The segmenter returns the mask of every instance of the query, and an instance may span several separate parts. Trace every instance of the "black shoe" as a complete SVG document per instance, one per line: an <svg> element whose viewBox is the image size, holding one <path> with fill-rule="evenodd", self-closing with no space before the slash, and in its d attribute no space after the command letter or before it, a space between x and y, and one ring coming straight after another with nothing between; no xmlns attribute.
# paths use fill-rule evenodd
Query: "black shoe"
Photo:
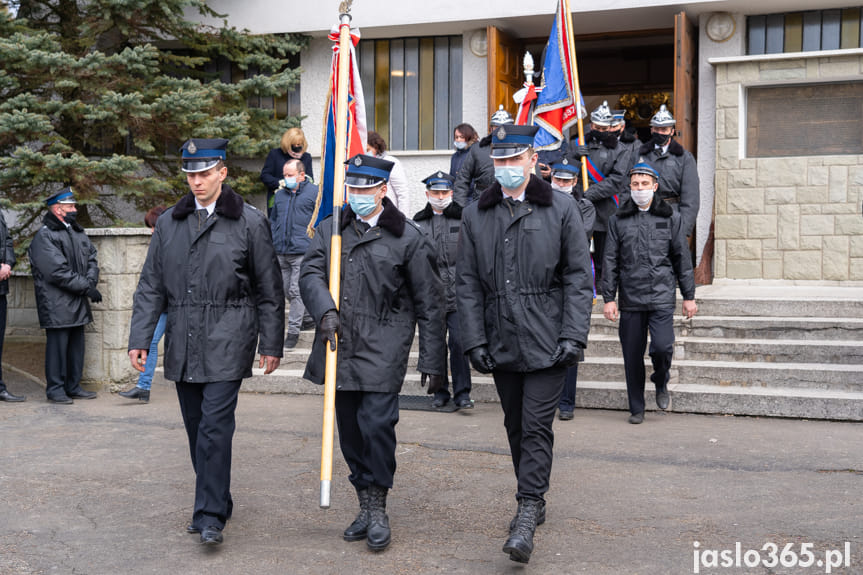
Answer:
<svg viewBox="0 0 863 575"><path fill-rule="evenodd" d="M65 395L59 396L48 396L47 398L48 402L52 403L61 404L73 404L73 399Z"/></svg>
<svg viewBox="0 0 863 575"><path fill-rule="evenodd" d="M464 399L458 400L455 404L458 409L473 409L474 405L473 401L468 398Z"/></svg>
<svg viewBox="0 0 863 575"><path fill-rule="evenodd" d="M386 549L391 541L391 532L386 511L386 507L387 489L373 485L368 488L369 496L369 523L367 531L367 545L371 550L378 551Z"/></svg>
<svg viewBox="0 0 863 575"><path fill-rule="evenodd" d="M0 394L0 401L13 402L22 402L26 400L26 396L17 396L12 394L7 390L3 390Z"/></svg>
<svg viewBox="0 0 863 575"><path fill-rule="evenodd" d="M539 508L537 512L536 526L542 525L546 519L546 504L543 500L539 505ZM511 532L515 527L517 522L518 516L518 512L512 519L509 525L509 531Z"/></svg>
<svg viewBox="0 0 863 575"><path fill-rule="evenodd" d="M350 526L344 531L343 536L344 540L349 542L362 540L367 538L367 534L369 522L369 494L367 489L357 490L357 494L360 506L360 512Z"/></svg>
<svg viewBox="0 0 863 575"><path fill-rule="evenodd" d="M196 534L201 532L201 529L193 524L190 524L186 526L186 533L192 534Z"/></svg>
<svg viewBox="0 0 863 575"><path fill-rule="evenodd" d="M310 318L306 319L304 319L301 325L301 330L303 331L316 329L316 324L314 320Z"/></svg>
<svg viewBox="0 0 863 575"><path fill-rule="evenodd" d="M628 418L628 422L631 424L641 424L644 420L644 413L642 412L638 412L640 413L633 414Z"/></svg>
<svg viewBox="0 0 863 575"><path fill-rule="evenodd" d="M214 526L208 526L201 529L200 539L200 543L204 545L217 545L223 543L223 537L221 528Z"/></svg>
<svg viewBox="0 0 863 575"><path fill-rule="evenodd" d="M538 521L538 515L542 501L524 499L519 502L519 507L515 524L502 550L509 555L510 560L521 563L528 563L533 549L533 538Z"/></svg>
<svg viewBox="0 0 863 575"><path fill-rule="evenodd" d="M141 402L148 403L150 394L150 390L145 390L136 386L130 390L119 392L118 396L130 399L137 399Z"/></svg>
<svg viewBox="0 0 863 575"><path fill-rule="evenodd" d="M566 421L574 419L574 411L572 410L560 410L559 415L559 420Z"/></svg>
<svg viewBox="0 0 863 575"><path fill-rule="evenodd" d="M656 403L658 408L662 410L666 410L669 406L669 393L666 387L656 388Z"/></svg>
<svg viewBox="0 0 863 575"><path fill-rule="evenodd" d="M98 396L96 392L91 392L81 389L67 394L69 398L78 399L94 399Z"/></svg>
<svg viewBox="0 0 863 575"><path fill-rule="evenodd" d="M448 403L449 399L437 398L437 397L432 401L431 406L434 408L442 408Z"/></svg>
<svg viewBox="0 0 863 575"><path fill-rule="evenodd" d="M286 334L284 342L284 348L291 349L295 348L298 342L299 334L292 334L288 333L290 334Z"/></svg>

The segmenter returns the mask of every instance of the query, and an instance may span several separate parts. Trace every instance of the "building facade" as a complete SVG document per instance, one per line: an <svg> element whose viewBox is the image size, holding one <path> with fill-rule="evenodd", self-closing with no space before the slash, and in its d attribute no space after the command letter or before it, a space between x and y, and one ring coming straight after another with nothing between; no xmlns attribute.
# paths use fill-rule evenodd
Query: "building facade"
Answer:
<svg viewBox="0 0 863 575"><path fill-rule="evenodd" d="M716 279L767 279L849 283L863 280L863 61L861 8L829 1L765 0L759 3L730 0L685 2L620 0L602 5L571 1L580 83L588 110L607 99L611 107L628 109L627 121L646 134L648 117L665 102L678 120L679 141L696 155L701 183L701 202L693 247L701 283ZM488 115L501 104L514 114L516 106L511 97L524 80L521 63L525 50L532 53L539 69L556 7L556 1L525 3L514 0L488 2L355 0L352 8L353 24L362 32L358 55L370 128L381 133L411 180L413 204L419 209L425 200L421 180L434 170L448 169L453 126L469 122L482 137L488 130ZM338 0L314 4L290 0L212 0L209 5L228 16L229 24L258 33L304 33L313 37L309 49L301 55L302 78L298 102L311 152L319 159L332 44L327 35L338 20Z"/></svg>

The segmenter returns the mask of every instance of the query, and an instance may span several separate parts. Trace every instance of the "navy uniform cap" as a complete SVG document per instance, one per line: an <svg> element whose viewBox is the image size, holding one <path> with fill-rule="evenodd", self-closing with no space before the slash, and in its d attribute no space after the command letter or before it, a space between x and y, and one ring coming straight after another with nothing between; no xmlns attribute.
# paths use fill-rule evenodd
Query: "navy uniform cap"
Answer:
<svg viewBox="0 0 863 575"><path fill-rule="evenodd" d="M493 158L503 159L516 156L533 146L535 134L538 130L538 126L522 125L503 125L493 129L490 156Z"/></svg>
<svg viewBox="0 0 863 575"><path fill-rule="evenodd" d="M75 204L76 202L73 191L71 187L66 187L61 190L53 194L46 199L45 202L47 206L51 206L55 204Z"/></svg>
<svg viewBox="0 0 863 575"><path fill-rule="evenodd" d="M450 174L440 171L422 180L425 185L427 190L453 190L454 179Z"/></svg>
<svg viewBox="0 0 863 575"><path fill-rule="evenodd" d="M649 175L653 177L657 180L659 179L659 173L651 166L647 163L642 161L635 164L629 172L630 176L634 174L644 174Z"/></svg>
<svg viewBox="0 0 863 575"><path fill-rule="evenodd" d="M394 163L377 157L363 154L357 154L345 162L347 169L345 183L347 186L357 188L370 188L379 185L380 183L388 181Z"/></svg>
<svg viewBox="0 0 863 575"><path fill-rule="evenodd" d="M621 124L625 124L625 116L626 110L613 110L612 114L613 114L612 126L620 125Z"/></svg>
<svg viewBox="0 0 863 575"><path fill-rule="evenodd" d="M214 139L207 139L193 138L186 141L181 148L182 154L182 171L189 173L201 172L216 166L218 162L226 160L226 150L229 140L220 138Z"/></svg>
<svg viewBox="0 0 863 575"><path fill-rule="evenodd" d="M561 162L553 164L551 167L553 178L564 179L576 179L577 175L580 170L580 165L570 164L567 158L563 158Z"/></svg>

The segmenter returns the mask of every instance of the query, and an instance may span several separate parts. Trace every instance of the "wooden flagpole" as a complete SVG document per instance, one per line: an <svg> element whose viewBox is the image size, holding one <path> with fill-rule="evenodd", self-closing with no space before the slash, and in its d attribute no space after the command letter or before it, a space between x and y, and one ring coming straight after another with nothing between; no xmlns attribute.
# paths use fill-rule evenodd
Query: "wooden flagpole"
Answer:
<svg viewBox="0 0 863 575"><path fill-rule="evenodd" d="M344 163L346 159L349 72L351 64L350 11L352 0L345 0L340 5L340 17L338 67L336 131L333 184L333 205L329 271L329 291L338 310L340 299L341 228L340 224L341 208L343 203L345 174ZM327 510L330 506L330 491L332 475L335 410L335 392L337 357L337 351L332 351L329 345L325 345L326 350L324 394L323 425L321 459L320 507Z"/></svg>
<svg viewBox="0 0 863 575"><path fill-rule="evenodd" d="M567 45L569 46L568 55L573 76L575 93L572 95L575 102L577 121L578 140L580 144L584 145L584 130L581 115L580 89L575 51L571 12L569 0L562 0L566 19L568 40ZM587 158L581 157L581 168L583 183L583 190L587 191L589 184L587 166Z"/></svg>

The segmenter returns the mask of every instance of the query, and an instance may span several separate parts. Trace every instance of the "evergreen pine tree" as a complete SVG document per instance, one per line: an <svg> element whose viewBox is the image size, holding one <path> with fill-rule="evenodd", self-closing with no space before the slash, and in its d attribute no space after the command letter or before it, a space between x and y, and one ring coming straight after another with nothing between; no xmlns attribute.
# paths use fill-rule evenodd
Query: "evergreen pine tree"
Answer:
<svg viewBox="0 0 863 575"><path fill-rule="evenodd" d="M282 97L299 81L299 70L288 67L289 58L307 45L307 38L295 35L257 36L231 27L202 0L19 0L6 11L0 1L0 195L19 212L15 233L34 229L45 206L40 201L65 185L72 185L79 202L79 219L86 225L122 225L120 205L127 200L143 210L161 203L169 205L189 190L179 170L178 147L189 137L230 138L229 157L263 158L288 127L299 125L296 116L277 120L273 110L248 105L260 98ZM233 162L228 174L233 189L244 195L263 190L256 173L244 172ZM223 78L216 64L234 71ZM203 25L202 21L222 21L219 27ZM199 22L189 18L188 14L199 14Z"/></svg>

